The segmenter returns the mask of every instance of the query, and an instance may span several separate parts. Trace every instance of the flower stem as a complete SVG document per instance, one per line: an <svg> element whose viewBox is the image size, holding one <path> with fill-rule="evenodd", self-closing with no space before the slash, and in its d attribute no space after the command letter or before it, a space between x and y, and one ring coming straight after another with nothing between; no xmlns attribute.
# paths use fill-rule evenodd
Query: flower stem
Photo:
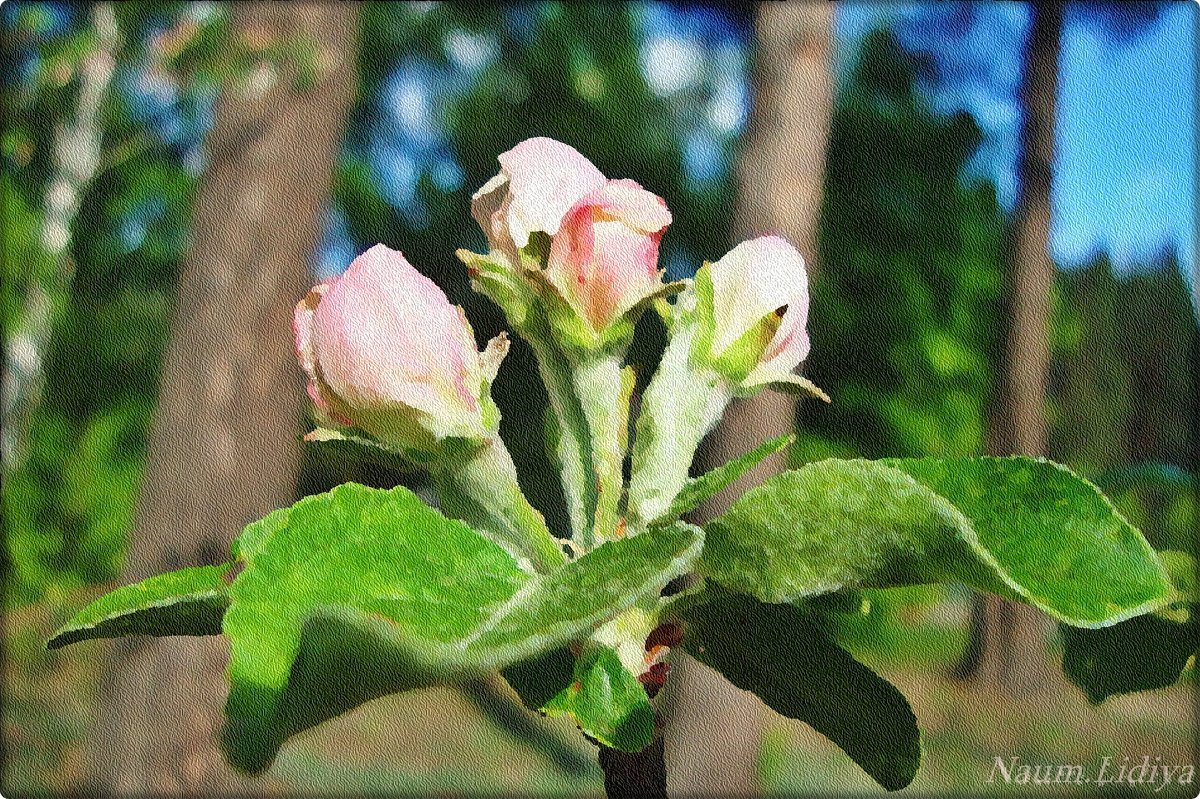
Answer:
<svg viewBox="0 0 1200 799"><path fill-rule="evenodd" d="M591 532L597 499L596 480L590 457L592 449L589 427L572 384L571 368L565 356L555 347L543 338L522 330L522 337L532 346L549 399L555 454L558 459L573 538L577 543L586 548L591 546Z"/></svg>
<svg viewBox="0 0 1200 799"><path fill-rule="evenodd" d="M628 417L632 381L628 380L619 356L601 355L585 357L572 369L572 382L586 422L591 446L591 470L594 476L596 496L589 547L618 537L619 508L624 486L623 466L628 443Z"/></svg>
<svg viewBox="0 0 1200 799"><path fill-rule="evenodd" d="M541 514L531 506L519 486L515 467L504 443L496 435L472 453L449 463L432 473L445 513L465 522L491 538L518 558L527 557L537 572L548 573L566 561L561 542L550 533Z"/></svg>
<svg viewBox="0 0 1200 799"><path fill-rule="evenodd" d="M668 510L676 496L688 480L690 467L700 442L717 424L733 395L733 389L727 380L711 369L696 369L689 358L694 330L685 328L673 335L660 364L643 397L639 413L633 450L629 502L630 523L637 529L655 520Z"/></svg>

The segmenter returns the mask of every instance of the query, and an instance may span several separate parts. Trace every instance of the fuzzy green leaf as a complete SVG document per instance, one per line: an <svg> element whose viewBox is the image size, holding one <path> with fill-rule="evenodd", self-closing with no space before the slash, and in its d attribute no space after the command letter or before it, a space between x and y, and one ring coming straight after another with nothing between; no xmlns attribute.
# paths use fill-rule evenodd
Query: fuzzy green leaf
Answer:
<svg viewBox="0 0 1200 799"><path fill-rule="evenodd" d="M701 572L717 582L769 602L782 602L856 586L881 587L926 582L953 581L1028 602L1071 626L1104 626L1153 610L1169 601L1172 589L1160 561L1139 532L1129 525L1095 487L1055 463L1029 458L930 459L826 460L777 475L741 497L728 512L709 525Z"/></svg>
<svg viewBox="0 0 1200 799"><path fill-rule="evenodd" d="M475 677L565 645L661 587L689 567L698 555L703 534L683 525L608 544L544 577L524 573L508 553L460 522L450 521L402 487L385 492L348 483L326 494L304 499L241 542L240 550L247 564L231 588L232 604L223 623L231 644L230 692L224 741L232 763L247 771L266 769L286 737L386 693Z"/></svg>
<svg viewBox="0 0 1200 799"><path fill-rule="evenodd" d="M654 711L644 687L633 674L624 667L615 651L604 646L592 646L576 662L573 682L541 708L549 717L566 716L574 720L582 731L605 746L630 752L639 752L652 742L655 722Z"/></svg>
<svg viewBox="0 0 1200 799"><path fill-rule="evenodd" d="M859 662L830 639L817 623L802 609L786 604L764 604L744 595L717 595L709 601L683 610L686 631L683 644L688 653L724 674L733 684L756 695L779 714L804 721L843 749L867 774L888 790L897 790L911 783L921 760L920 734L914 715L906 699L895 687Z"/></svg>
<svg viewBox="0 0 1200 799"><path fill-rule="evenodd" d="M81 610L48 641L47 648L54 649L82 640L138 635L166 636L171 635L199 636L220 634L222 618L229 604L228 589L223 577L231 569L231 563L218 566L194 567L155 576L139 583L122 587L99 598Z"/></svg>

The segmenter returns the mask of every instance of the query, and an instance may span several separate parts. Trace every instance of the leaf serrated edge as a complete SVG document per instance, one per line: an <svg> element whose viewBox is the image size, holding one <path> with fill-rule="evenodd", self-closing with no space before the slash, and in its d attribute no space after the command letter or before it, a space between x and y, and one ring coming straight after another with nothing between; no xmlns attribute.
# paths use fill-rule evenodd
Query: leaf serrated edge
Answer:
<svg viewBox="0 0 1200 799"><path fill-rule="evenodd" d="M1107 627L1165 606L1170 600L1169 593L1100 620L1072 618L1049 607L1040 599L1032 595L1024 586L1017 582L982 543L979 539L973 523L953 502L901 468L891 464L909 459L886 459L877 463L900 474L915 485L940 501L941 509L956 522L955 528L972 553L977 556L1002 583L1020 598L1054 618L1071 626L1090 629ZM1064 466L1046 458L1026 456L1009 456L999 457L983 456L963 459L976 462L1005 461L1016 463L1052 466L1092 490L1119 522L1132 530L1137 531L1116 509L1111 502L1099 489ZM1158 567L1165 580L1165 570L1156 553L1143 536L1137 535L1145 552ZM873 463L865 459L853 459L857 463Z"/></svg>

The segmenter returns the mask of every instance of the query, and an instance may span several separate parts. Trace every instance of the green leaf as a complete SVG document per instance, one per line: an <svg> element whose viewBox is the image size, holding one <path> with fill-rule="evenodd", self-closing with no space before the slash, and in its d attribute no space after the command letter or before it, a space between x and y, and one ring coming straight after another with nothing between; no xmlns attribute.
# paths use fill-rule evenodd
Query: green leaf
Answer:
<svg viewBox="0 0 1200 799"><path fill-rule="evenodd" d="M291 508L285 507L273 511L263 518L249 524L244 528L240 536L234 539L231 545L231 554L234 559L241 562L247 562L251 560L264 543L279 529L285 525L289 517Z"/></svg>
<svg viewBox="0 0 1200 799"><path fill-rule="evenodd" d="M1165 550L1159 554L1176 588L1173 605L1157 613L1135 617L1112 626L1096 629L1083 629L1060 625L1063 642L1063 670L1070 681L1083 690L1093 703L1099 703L1113 695L1166 687L1176 681L1200 644L1200 604L1197 604L1195 562L1187 553Z"/></svg>
<svg viewBox="0 0 1200 799"><path fill-rule="evenodd" d="M794 606L764 604L744 595L717 595L711 601L687 608L683 613L685 624L684 648L693 656L724 674L733 684L756 695L779 714L804 721L839 746L874 780L890 791L908 786L919 767L921 756L920 734L914 715L906 699L895 687L859 662L830 639L809 614Z"/></svg>
<svg viewBox="0 0 1200 799"><path fill-rule="evenodd" d="M644 597L655 594L666 582L686 570L699 554L703 534L682 525L606 545L548 575L535 577L521 570L509 554L462 523L447 519L402 487L387 492L347 483L328 493L309 498L248 528L238 548L247 565L229 590L233 601L223 623L231 644L229 697L224 740L231 762L247 771L266 769L285 738L383 694L475 677L566 645Z"/></svg>
<svg viewBox="0 0 1200 799"><path fill-rule="evenodd" d="M136 584L125 586L103 596L81 610L48 641L47 648L54 649L82 640L137 635L180 635L195 636L220 634L222 618L229 604L228 587L222 578L231 569L231 563L218 566L194 567L155 576Z"/></svg>
<svg viewBox="0 0 1200 799"><path fill-rule="evenodd" d="M574 682L549 701L542 709L549 717L566 716L574 720L582 731L605 746L629 752L639 752L652 742L655 723L654 711L644 688L637 678L623 666L616 652L605 646L592 646L576 662Z"/></svg>
<svg viewBox="0 0 1200 799"><path fill-rule="evenodd" d="M929 459L879 460L826 460L777 475L743 495L729 511L708 526L701 572L717 582L769 602L782 602L856 586L881 587L925 582L954 581L1031 603L1059 620L1075 626L1103 626L1153 610L1168 602L1172 589L1160 561L1139 532L1129 525L1095 487L1055 463L1029 458Z"/></svg>
<svg viewBox="0 0 1200 799"><path fill-rule="evenodd" d="M1185 622L1176 621L1158 614L1150 614L1129 619L1113 626L1089 630L1060 625L1064 645L1062 667L1069 680L1085 692L1092 703L1099 703L1114 695L1165 687L1174 683L1200 644L1200 624L1197 620L1200 604L1188 607L1189 619Z"/></svg>
<svg viewBox="0 0 1200 799"><path fill-rule="evenodd" d="M669 510L657 523L673 520L694 509L708 499L717 494L768 457L792 444L797 437L793 434L788 434L768 440L752 450L687 482L673 501Z"/></svg>
<svg viewBox="0 0 1200 799"><path fill-rule="evenodd" d="M617 615L641 599L656 596L669 581L685 573L701 555L704 537L700 529L683 522L625 539L608 542L555 572L538 578L534 585L501 613L494 615L474 633L467 646L467 652L510 651L518 654L505 656L506 664L545 651L573 640L580 631L587 630Z"/></svg>

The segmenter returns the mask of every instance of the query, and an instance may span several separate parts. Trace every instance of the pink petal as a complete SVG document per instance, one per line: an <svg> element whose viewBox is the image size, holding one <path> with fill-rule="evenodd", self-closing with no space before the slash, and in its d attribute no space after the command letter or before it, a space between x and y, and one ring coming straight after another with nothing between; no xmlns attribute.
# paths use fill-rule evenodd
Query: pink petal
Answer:
<svg viewBox="0 0 1200 799"><path fill-rule="evenodd" d="M546 137L535 137L523 141L510 150L500 155L498 159L509 181L509 205L507 211L507 222L512 239L518 248L525 247L532 232L557 233L563 217L578 200L605 181L603 174L586 157L570 146Z"/></svg>

